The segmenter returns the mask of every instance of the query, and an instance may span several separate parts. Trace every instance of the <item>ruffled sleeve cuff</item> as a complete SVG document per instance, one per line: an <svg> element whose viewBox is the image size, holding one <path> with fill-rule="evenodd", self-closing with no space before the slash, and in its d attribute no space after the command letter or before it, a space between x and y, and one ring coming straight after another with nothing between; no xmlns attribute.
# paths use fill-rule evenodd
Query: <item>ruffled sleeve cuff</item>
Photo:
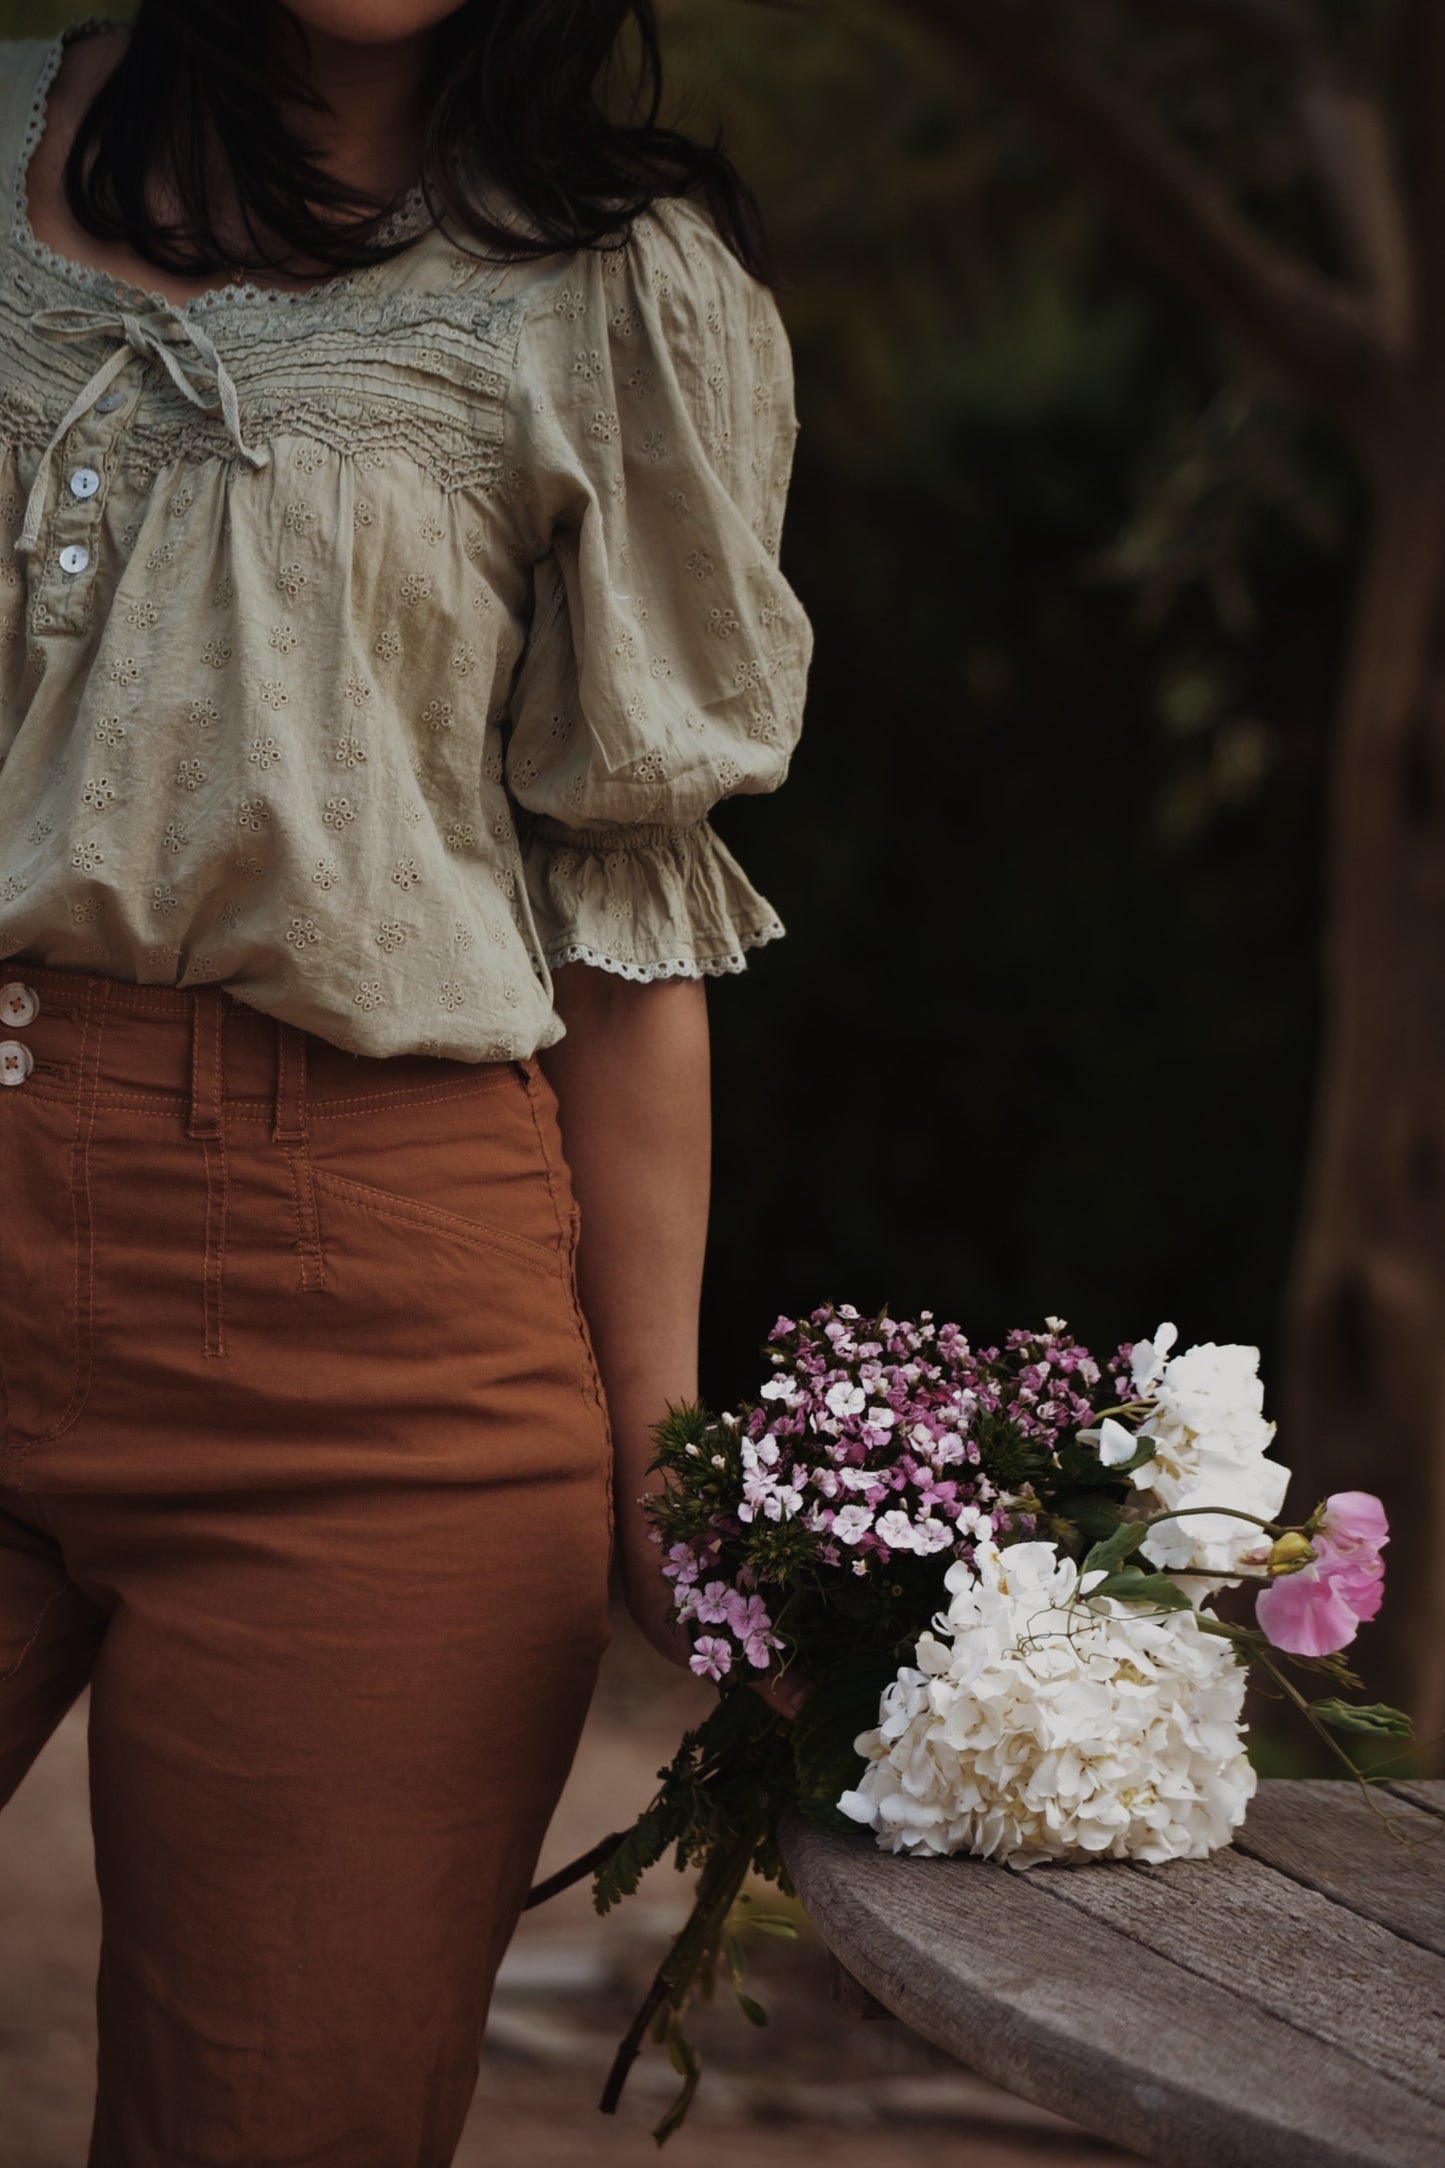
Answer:
<svg viewBox="0 0 1445 2168"><path fill-rule="evenodd" d="M580 961L640 982L742 972L750 951L786 931L769 902L760 895L706 819L685 827L643 824L573 827L544 815L524 818L520 836L528 895L549 969Z"/></svg>

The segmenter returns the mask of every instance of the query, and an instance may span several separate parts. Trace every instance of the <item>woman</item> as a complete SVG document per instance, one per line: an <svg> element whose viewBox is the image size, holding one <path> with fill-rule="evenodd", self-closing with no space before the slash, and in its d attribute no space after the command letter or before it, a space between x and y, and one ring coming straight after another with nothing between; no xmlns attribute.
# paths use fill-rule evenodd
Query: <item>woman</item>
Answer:
<svg viewBox="0 0 1445 2168"><path fill-rule="evenodd" d="M693 1393L708 1159L706 979L783 929L707 824L718 799L779 784L798 731L811 636L776 562L794 424L788 354L743 187L718 153L604 114L599 71L626 28L653 32L651 4L529 0L142 0L133 28L99 19L3 49L0 346L0 1147L7 1252L0 1280L0 1797L89 1682L93 1811L104 1921L94 2165L388 2168L450 2161L470 2100L490 1988L573 1754L604 1646L611 1527L630 1610L659 1648L683 1657L639 1505L653 1420Z"/></svg>

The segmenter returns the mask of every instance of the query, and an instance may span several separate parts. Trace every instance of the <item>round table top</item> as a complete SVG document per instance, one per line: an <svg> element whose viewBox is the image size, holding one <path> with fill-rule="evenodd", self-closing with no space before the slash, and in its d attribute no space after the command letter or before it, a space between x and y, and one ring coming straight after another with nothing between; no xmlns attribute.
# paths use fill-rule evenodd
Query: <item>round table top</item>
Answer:
<svg viewBox="0 0 1445 2168"><path fill-rule="evenodd" d="M1395 1784L1366 1796L1350 1782L1262 1782L1233 1845L1203 1861L1042 1866L1021 1872L972 1858L910 1859L881 1850L870 1833L832 1835L793 1813L781 1833L784 1861L817 1930L845 1968L894 2015L992 2081L1171 2168L1445 2168L1445 1783Z"/></svg>

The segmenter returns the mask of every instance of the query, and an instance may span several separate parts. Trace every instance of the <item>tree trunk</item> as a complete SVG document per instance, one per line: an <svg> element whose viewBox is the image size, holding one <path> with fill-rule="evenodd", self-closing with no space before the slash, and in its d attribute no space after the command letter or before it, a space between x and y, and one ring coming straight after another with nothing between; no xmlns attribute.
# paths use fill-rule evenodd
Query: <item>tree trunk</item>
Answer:
<svg viewBox="0 0 1445 2168"><path fill-rule="evenodd" d="M1328 844L1330 911L1324 958L1328 1009L1310 1171L1286 1314L1287 1357L1279 1451L1298 1472L1289 1507L1298 1516L1333 1489L1374 1488L1384 1497L1391 1524L1387 1603L1354 1649L1373 1695L1408 1707L1423 1742L1445 1729L1445 372L1445 345L1427 322L1408 372L1385 392L1375 457L1373 534L1356 609L1333 764Z"/></svg>

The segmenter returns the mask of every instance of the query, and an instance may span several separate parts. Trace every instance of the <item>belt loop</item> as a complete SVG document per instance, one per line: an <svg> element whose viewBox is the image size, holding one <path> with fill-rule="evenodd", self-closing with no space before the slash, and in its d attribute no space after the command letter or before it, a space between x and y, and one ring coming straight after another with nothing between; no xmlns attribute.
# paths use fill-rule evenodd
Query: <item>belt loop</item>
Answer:
<svg viewBox="0 0 1445 2168"><path fill-rule="evenodd" d="M222 1133L224 1007L220 987L202 986L193 989L191 1094L187 1133L194 1139L221 1139Z"/></svg>
<svg viewBox="0 0 1445 2168"><path fill-rule="evenodd" d="M277 1075L273 1133L273 1142L304 1142L306 1138L306 1055L305 1034L299 1028L277 1018L276 1071Z"/></svg>

